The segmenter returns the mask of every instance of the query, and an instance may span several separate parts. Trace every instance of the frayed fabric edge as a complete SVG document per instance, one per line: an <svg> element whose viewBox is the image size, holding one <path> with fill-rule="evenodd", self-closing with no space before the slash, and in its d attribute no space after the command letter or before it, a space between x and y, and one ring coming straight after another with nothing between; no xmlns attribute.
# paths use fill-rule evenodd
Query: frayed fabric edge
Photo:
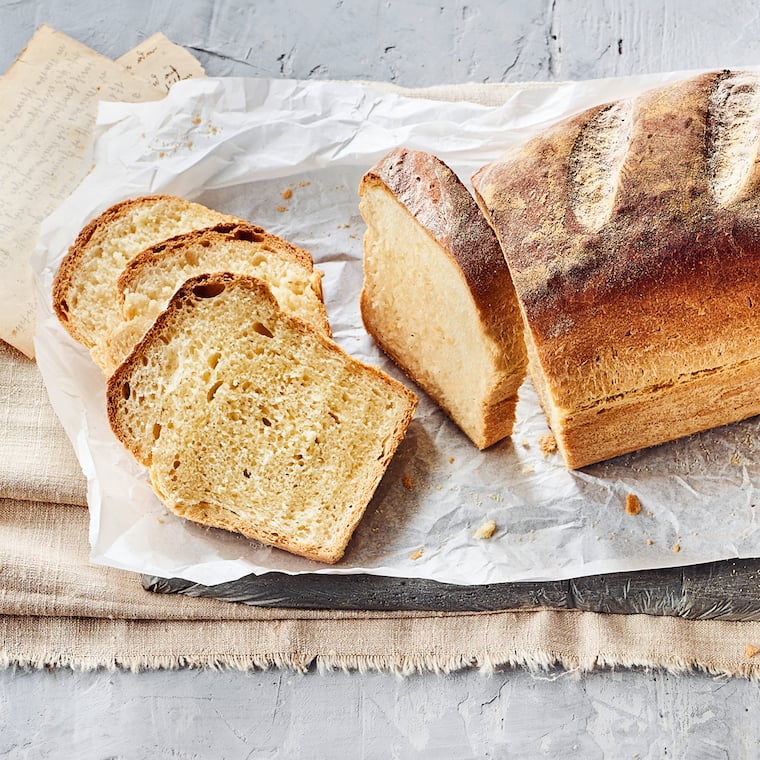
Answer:
<svg viewBox="0 0 760 760"><path fill-rule="evenodd" d="M317 654L310 656L301 654L281 653L250 655L200 655L143 655L121 658L36 654L18 654L2 650L0 654L0 669L15 668L34 670L60 668L81 672L112 671L140 672L161 670L204 669L223 671L244 671L282 669L305 673L311 670L324 676L337 671L348 673L385 673L404 678L430 673L446 675L462 671L478 671L485 677L507 669L523 669L539 677L577 676L631 669L677 674L700 673L719 678L741 678L760 682L760 663L701 663L679 658L669 658L656 662L641 658L620 659L601 656L579 659L542 652L523 654L512 652L443 657L439 655L389 656L350 654Z"/></svg>

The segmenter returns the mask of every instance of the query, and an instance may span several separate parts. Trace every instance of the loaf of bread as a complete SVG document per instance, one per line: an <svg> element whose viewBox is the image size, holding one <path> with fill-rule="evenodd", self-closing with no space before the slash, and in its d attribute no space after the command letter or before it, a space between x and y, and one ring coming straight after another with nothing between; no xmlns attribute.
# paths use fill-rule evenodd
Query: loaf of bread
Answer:
<svg viewBox="0 0 760 760"><path fill-rule="evenodd" d="M282 311L264 282L244 275L224 273L197 276L184 283L128 358L109 379L107 389L109 421L117 437L149 471L153 487L167 506L179 515L202 524L231 530L313 560L330 563L339 560L411 419L417 401L413 393L383 373L350 357L322 332Z"/></svg>
<svg viewBox="0 0 760 760"><path fill-rule="evenodd" d="M575 468L760 413L760 80L757 73L720 71L649 91L637 98L598 106L567 120L477 172L473 178L476 197L498 235L514 281L526 327L531 375L567 466Z"/></svg>
<svg viewBox="0 0 760 760"><path fill-rule="evenodd" d="M89 349L95 362L108 374L111 367L107 344L108 334L120 320L117 285L118 277L129 260L144 249L173 236L222 222L236 222L240 220L173 196L155 195L117 203L92 221L82 230L64 258L53 284L53 305L57 316L71 336Z"/></svg>
<svg viewBox="0 0 760 760"><path fill-rule="evenodd" d="M256 226L231 222L179 235L142 251L128 262L118 279L117 285L120 303L121 321L113 327L108 338L108 355L111 372L122 362L149 328L183 282L198 274L214 272L231 272L251 275L265 281L283 310L301 319L330 336L330 330L322 298L321 274L314 269L311 254Z"/></svg>
<svg viewBox="0 0 760 760"><path fill-rule="evenodd" d="M360 187L360 210L368 226L364 239L364 284L361 296L362 319L368 331L391 358L431 396L481 450L512 433L518 389L524 377L527 362L520 314L510 276L497 239L468 190L447 165L427 153L397 149L388 154L363 177Z"/></svg>

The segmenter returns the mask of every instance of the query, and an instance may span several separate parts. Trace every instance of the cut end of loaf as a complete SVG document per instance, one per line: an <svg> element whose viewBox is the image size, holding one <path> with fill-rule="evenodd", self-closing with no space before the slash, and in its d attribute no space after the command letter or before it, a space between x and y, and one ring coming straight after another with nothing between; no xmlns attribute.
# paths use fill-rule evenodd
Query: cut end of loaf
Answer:
<svg viewBox="0 0 760 760"><path fill-rule="evenodd" d="M116 435L149 469L156 492L175 513L204 524L233 531L317 561L334 562L340 558L413 415L417 399L403 385L348 356L325 336L281 311L264 283L243 275L201 275L184 284L129 358L108 381L109 420Z"/></svg>
<svg viewBox="0 0 760 760"><path fill-rule="evenodd" d="M526 358L522 338L522 324L511 280L495 235L482 216L471 195L448 167L431 155L398 148L383 159L362 180L360 210L368 226L364 241L364 283L361 298L362 317L366 328L392 360L436 401L478 448L483 449L512 434L518 390L525 373Z"/></svg>

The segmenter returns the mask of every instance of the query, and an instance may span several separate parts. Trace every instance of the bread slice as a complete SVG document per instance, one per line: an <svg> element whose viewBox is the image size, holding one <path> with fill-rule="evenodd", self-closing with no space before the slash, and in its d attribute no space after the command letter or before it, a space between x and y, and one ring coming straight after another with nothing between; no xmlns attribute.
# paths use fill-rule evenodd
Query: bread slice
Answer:
<svg viewBox="0 0 760 760"><path fill-rule="evenodd" d="M597 106L563 122L476 173L472 180L478 197L498 235L513 276L527 328L531 375L567 466L576 468L760 413L760 79L757 73L720 71L652 90L634 99Z"/></svg>
<svg viewBox="0 0 760 760"><path fill-rule="evenodd" d="M95 362L107 373L110 366L107 350L107 335L120 320L117 280L127 262L143 249L173 236L226 221L242 221L188 201L171 196L154 195L121 202L111 207L83 228L61 264L53 285L53 307L60 321L72 337L89 349Z"/></svg>
<svg viewBox="0 0 760 760"><path fill-rule="evenodd" d="M145 333L182 283L195 275L213 272L231 272L251 275L265 281L283 310L300 318L329 336L330 330L322 298L321 274L314 270L312 258L309 253L276 236L269 234L259 227L246 224L225 223L177 236L143 251L129 261L119 277L117 285L120 299L122 320L112 329L108 339L108 349L111 371L122 362Z"/></svg>
<svg viewBox="0 0 760 760"><path fill-rule="evenodd" d="M368 227L364 240L364 284L361 296L362 317L367 330L394 361L435 400L480 450L512 434L518 389L524 378L527 361L522 334L523 326L510 275L496 237L468 191L448 166L432 155L400 148L389 153L363 177L360 186L360 209Z"/></svg>
<svg viewBox="0 0 760 760"><path fill-rule="evenodd" d="M108 419L117 437L149 471L156 493L176 514L202 524L227 529L317 561L333 563L339 560L413 415L417 400L412 392L377 369L351 358L322 333L281 311L264 282L244 275L226 273L200 275L185 282L129 357L107 381Z"/></svg>

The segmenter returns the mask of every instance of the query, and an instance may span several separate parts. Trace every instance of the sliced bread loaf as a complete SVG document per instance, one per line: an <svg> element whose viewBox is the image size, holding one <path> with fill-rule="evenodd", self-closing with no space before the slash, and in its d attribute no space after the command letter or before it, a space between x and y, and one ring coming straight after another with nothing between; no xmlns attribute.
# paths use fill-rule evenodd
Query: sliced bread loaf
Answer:
<svg viewBox="0 0 760 760"><path fill-rule="evenodd" d="M302 319L329 336L330 330L322 298L321 274L314 270L311 254L276 236L269 234L259 227L246 224L224 223L213 227L186 233L146 249L129 261L119 277L117 285L120 297L122 321L114 326L108 338L108 349L111 372L122 362L145 333L182 283L195 275L214 272L232 272L250 275L265 281L283 310Z"/></svg>
<svg viewBox="0 0 760 760"><path fill-rule="evenodd" d="M264 282L247 276L227 273L196 276L183 284L132 353L107 381L108 415L115 434L141 463L149 467L152 483L159 497L178 515L203 524L227 529L315 560L332 563L339 560L413 415L417 398L400 383L347 355L327 336L281 310Z"/></svg>
<svg viewBox="0 0 760 760"><path fill-rule="evenodd" d="M365 175L360 186L360 210L368 226L364 239L364 285L361 297L362 316L367 330L393 360L441 406L481 450L512 433L518 389L524 377L527 362L522 323L510 275L496 237L466 188L446 164L426 153L398 149L391 152Z"/></svg>
<svg viewBox="0 0 760 760"><path fill-rule="evenodd" d="M196 204L173 196L155 195L125 201L114 205L84 227L62 261L53 286L53 307L59 319L72 337L89 349L95 362L106 372L110 366L107 350L107 337L111 328L120 321L117 280L127 262L143 249L173 236L226 221L241 221Z"/></svg>
<svg viewBox="0 0 760 760"><path fill-rule="evenodd" d="M654 89L635 98L597 106L560 123L478 171L472 179L478 199L500 238L524 313L532 378L567 466L577 468L615 456L760 414L760 273L760 77L756 72L718 71Z"/></svg>

